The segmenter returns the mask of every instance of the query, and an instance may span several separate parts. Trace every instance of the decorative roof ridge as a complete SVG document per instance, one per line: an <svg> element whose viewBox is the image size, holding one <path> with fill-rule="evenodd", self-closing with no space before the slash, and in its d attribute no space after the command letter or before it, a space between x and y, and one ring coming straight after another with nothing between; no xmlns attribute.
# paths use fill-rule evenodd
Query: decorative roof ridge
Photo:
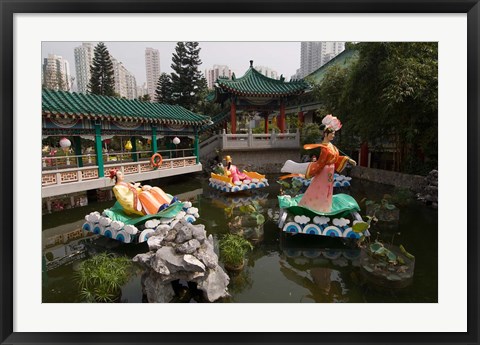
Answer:
<svg viewBox="0 0 480 345"><path fill-rule="evenodd" d="M153 102L143 102L136 99L130 99L75 92L71 92L62 90L53 90L42 88L42 111L44 114L53 113L67 114L71 116L84 116L97 118L98 116L111 118L117 120L157 122L167 122L190 124L197 124L208 123L211 119L207 115L196 113L188 109L176 104L168 104Z"/></svg>
<svg viewBox="0 0 480 345"><path fill-rule="evenodd" d="M302 84L307 82L303 80L287 81L286 80L282 75L280 79L271 78L267 76L266 76L257 70L252 66L249 67L249 68L242 77L235 77L237 78L231 80L222 78L217 78L217 82L219 81L222 83L228 82L226 83L238 82L238 83L249 78L252 75L269 82L281 85L296 84Z"/></svg>

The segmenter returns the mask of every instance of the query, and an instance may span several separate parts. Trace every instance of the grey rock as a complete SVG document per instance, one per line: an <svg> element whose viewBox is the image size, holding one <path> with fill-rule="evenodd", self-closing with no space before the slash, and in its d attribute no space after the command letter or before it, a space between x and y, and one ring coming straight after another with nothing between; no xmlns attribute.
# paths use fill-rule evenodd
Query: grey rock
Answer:
<svg viewBox="0 0 480 345"><path fill-rule="evenodd" d="M192 231L192 236L202 243L204 242L206 238L206 234L205 227L202 225L194 225L190 224L190 227Z"/></svg>
<svg viewBox="0 0 480 345"><path fill-rule="evenodd" d="M174 229L173 229L172 230L171 229L165 237L164 240L166 242L173 242L175 240L177 233L178 232Z"/></svg>
<svg viewBox="0 0 480 345"><path fill-rule="evenodd" d="M196 239L194 238L190 240L189 241L177 246L176 245L176 249L177 253L187 254L191 254L195 252L200 246L201 245L199 241Z"/></svg>
<svg viewBox="0 0 480 345"><path fill-rule="evenodd" d="M211 245L213 248L214 244L214 240L212 235L210 234L207 239L207 240Z"/></svg>
<svg viewBox="0 0 480 345"><path fill-rule="evenodd" d="M204 296L208 301L212 302L220 298L229 296L227 287L229 282L229 277L223 270L220 266L216 266L214 269L210 269L206 272L209 274L205 277L197 280L197 287L203 292Z"/></svg>
<svg viewBox="0 0 480 345"><path fill-rule="evenodd" d="M205 266L202 262L192 255L188 254L185 254L183 258L186 264L185 267L186 270L191 271L197 272L201 272L205 271Z"/></svg>
<svg viewBox="0 0 480 345"><path fill-rule="evenodd" d="M205 242L199 249L195 254L196 257L204 263L207 267L211 269L215 268L218 264L218 257L216 253L214 252L213 247L210 246L206 244L208 242Z"/></svg>
<svg viewBox="0 0 480 345"><path fill-rule="evenodd" d="M173 227L173 229L177 230L177 231L181 229L182 227L186 225L184 219L180 219Z"/></svg>
<svg viewBox="0 0 480 345"><path fill-rule="evenodd" d="M170 282L165 283L160 280L154 278L154 277L150 275L146 277L143 283L144 285L143 290L146 296L149 303L167 303L171 301L175 295L175 293Z"/></svg>
<svg viewBox="0 0 480 345"><path fill-rule="evenodd" d="M156 272L162 275L169 275L170 271L163 257L163 253L160 251L163 249L170 248L168 247L163 247L159 249L156 251L155 256L151 261L151 268Z"/></svg>
<svg viewBox="0 0 480 345"><path fill-rule="evenodd" d="M138 254L132 259L132 261L140 264L143 266L150 268L152 259L153 258L155 254L152 252L146 252L148 253Z"/></svg>
<svg viewBox="0 0 480 345"><path fill-rule="evenodd" d="M166 237L170 229L170 226L166 224L161 224L156 227L154 235L159 236L161 236Z"/></svg>
<svg viewBox="0 0 480 345"><path fill-rule="evenodd" d="M192 240L192 230L188 226L184 225L177 230L177 235L175 241L177 243L182 243L190 240L191 238Z"/></svg>
<svg viewBox="0 0 480 345"><path fill-rule="evenodd" d="M169 273L173 273L181 271L185 271L185 261L183 260L183 256L176 254L174 249L171 247L162 247L156 252L155 261L163 265L168 269Z"/></svg>
<svg viewBox="0 0 480 345"><path fill-rule="evenodd" d="M162 242L164 238L163 236L152 236L148 238L147 241L148 246L151 251L155 251L162 247Z"/></svg>

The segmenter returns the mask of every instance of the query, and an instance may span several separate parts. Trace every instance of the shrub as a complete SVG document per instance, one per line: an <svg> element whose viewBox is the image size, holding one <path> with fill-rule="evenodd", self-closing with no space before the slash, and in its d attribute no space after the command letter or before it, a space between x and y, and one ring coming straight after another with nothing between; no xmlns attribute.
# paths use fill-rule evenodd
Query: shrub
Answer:
<svg viewBox="0 0 480 345"><path fill-rule="evenodd" d="M246 254L248 251L253 249L252 244L241 236L233 234L226 234L219 242L219 246L220 254L225 264L236 266L242 265Z"/></svg>
<svg viewBox="0 0 480 345"><path fill-rule="evenodd" d="M132 266L131 260L126 257L117 257L112 254L102 253L91 258L81 263L76 274L76 278L81 289L80 294L83 300L87 302L112 302L119 298L121 290L121 286L125 284L129 279Z"/></svg>

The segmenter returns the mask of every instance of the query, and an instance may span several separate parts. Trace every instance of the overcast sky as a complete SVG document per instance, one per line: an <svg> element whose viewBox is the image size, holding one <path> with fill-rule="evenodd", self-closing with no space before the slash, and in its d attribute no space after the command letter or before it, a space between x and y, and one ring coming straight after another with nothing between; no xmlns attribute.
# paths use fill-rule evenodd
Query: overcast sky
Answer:
<svg viewBox="0 0 480 345"><path fill-rule="evenodd" d="M300 66L300 42L199 42L201 63L200 70L204 73L206 68L212 68L213 64L228 65L238 78L243 75L249 67L249 61L254 60L254 66L266 66L276 71L280 77L282 73L288 81ZM142 85L146 81L145 60L145 48L150 47L159 50L161 72L171 73L172 55L177 42L104 42L112 56L122 63L130 72L134 74L138 85ZM71 75L75 76L74 48L78 46L83 42L42 42L42 60L50 54L60 55L69 62ZM95 45L99 42L90 42Z"/></svg>

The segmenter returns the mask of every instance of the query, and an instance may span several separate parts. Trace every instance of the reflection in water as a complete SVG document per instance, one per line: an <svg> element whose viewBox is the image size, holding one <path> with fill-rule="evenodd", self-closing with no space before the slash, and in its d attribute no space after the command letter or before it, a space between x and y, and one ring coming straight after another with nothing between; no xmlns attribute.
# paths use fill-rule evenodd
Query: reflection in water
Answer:
<svg viewBox="0 0 480 345"><path fill-rule="evenodd" d="M243 193L229 194L214 190L211 190L209 196L212 200L212 204L222 210L225 216L230 233L239 235L250 241L254 245L262 243L264 235L264 225L266 218L266 206L268 202L269 193L256 190Z"/></svg>
<svg viewBox="0 0 480 345"><path fill-rule="evenodd" d="M360 254L361 250L358 248L353 249L349 248L333 248L329 247L329 241L324 241L318 238L312 239L307 235L296 235L294 240L289 234L285 234L281 237L280 246L280 270L287 279L296 283L307 289L310 293L304 296L316 302L349 302L349 290L344 280L344 275L348 275L348 271L359 266Z"/></svg>
<svg viewBox="0 0 480 345"><path fill-rule="evenodd" d="M345 247L339 240L305 235L286 236L279 231L274 218L278 216L278 197L280 186L275 184L254 193L233 195L217 193L209 187L207 179L197 175L168 180L159 184L171 194L192 202L199 210L200 218L197 222L205 225L208 234L213 234L215 241L223 234L232 232L241 234L255 245L254 250L248 253L245 268L239 275L231 275L230 293L232 297L224 302L350 302L412 302L431 303L437 301L437 228L438 211L414 202L402 209L400 221L395 232L401 232L400 236L395 236L395 243L402 243L416 258L414 275L407 286L400 288L377 289L380 285L365 274L361 259L365 254L361 249ZM90 204L85 208L73 209L45 216L50 227L42 232L43 242L44 279L43 302L78 302L78 288L72 278L78 263L94 254L104 251L113 252L131 257L149 250L145 245L130 245L84 233L80 229L85 214L112 206L104 203ZM359 180L352 184L352 194L362 198L374 199L390 191L387 187ZM122 301L132 303L142 303L141 273L122 288ZM379 227L380 239L385 243L392 241L392 232ZM179 283L178 289L179 301L194 301L196 297L182 296L186 286ZM62 222L67 224L55 227L51 226ZM254 210L244 207L254 204Z"/></svg>

